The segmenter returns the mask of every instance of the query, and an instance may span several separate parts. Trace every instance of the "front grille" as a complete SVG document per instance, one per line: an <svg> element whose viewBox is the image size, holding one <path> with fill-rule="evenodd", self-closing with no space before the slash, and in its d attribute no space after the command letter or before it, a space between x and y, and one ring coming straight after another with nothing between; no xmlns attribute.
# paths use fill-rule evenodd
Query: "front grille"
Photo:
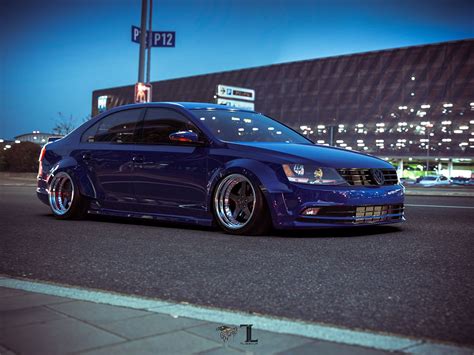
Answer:
<svg viewBox="0 0 474 355"><path fill-rule="evenodd" d="M392 205L380 205L358 206L331 206L321 207L317 215L311 216L308 218L315 219L319 219L319 222L343 224L364 224L388 221L403 220L404 204L394 204Z"/></svg>
<svg viewBox="0 0 474 355"><path fill-rule="evenodd" d="M351 185L356 186L367 186L390 185L394 185L398 183L398 178L396 170L388 168L390 169L338 169L338 173ZM382 184L377 183L374 176L374 171L378 170L382 172L384 180Z"/></svg>

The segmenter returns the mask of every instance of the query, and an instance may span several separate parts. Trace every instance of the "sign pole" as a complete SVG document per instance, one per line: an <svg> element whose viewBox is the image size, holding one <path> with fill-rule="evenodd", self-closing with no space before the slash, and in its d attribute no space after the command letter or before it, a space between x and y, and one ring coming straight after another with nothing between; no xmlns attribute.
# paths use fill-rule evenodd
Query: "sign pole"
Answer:
<svg viewBox="0 0 474 355"><path fill-rule="evenodd" d="M139 54L139 61L138 82L143 84L144 80L144 70L145 58L146 36L146 29L147 7L147 0L142 0L141 23L140 49Z"/></svg>
<svg viewBox="0 0 474 355"><path fill-rule="evenodd" d="M147 74L146 83L150 84L150 78L151 58L151 50L152 38L151 38L149 38L147 49ZM150 34L150 37L151 37L152 31L152 18L153 4L153 0L150 0L149 16L148 20L149 20L148 30Z"/></svg>

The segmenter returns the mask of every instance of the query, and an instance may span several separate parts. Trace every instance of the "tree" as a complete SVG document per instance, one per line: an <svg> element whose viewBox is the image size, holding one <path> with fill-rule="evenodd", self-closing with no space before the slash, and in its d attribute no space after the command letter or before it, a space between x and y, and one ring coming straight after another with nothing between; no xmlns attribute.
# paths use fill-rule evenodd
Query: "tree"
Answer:
<svg viewBox="0 0 474 355"><path fill-rule="evenodd" d="M13 144L11 148L4 151L4 155L5 159L6 167L9 171L16 172L33 172L38 171L38 160L41 149L40 145L30 142L22 142L17 144Z"/></svg>
<svg viewBox="0 0 474 355"><path fill-rule="evenodd" d="M63 114L64 113L58 112L58 117L55 122L55 126L53 128L53 133L59 135L66 135L76 128L77 124L77 119L73 117L72 113L68 117ZM87 121L91 118L91 115L87 115L81 120L80 120L79 124L81 124Z"/></svg>

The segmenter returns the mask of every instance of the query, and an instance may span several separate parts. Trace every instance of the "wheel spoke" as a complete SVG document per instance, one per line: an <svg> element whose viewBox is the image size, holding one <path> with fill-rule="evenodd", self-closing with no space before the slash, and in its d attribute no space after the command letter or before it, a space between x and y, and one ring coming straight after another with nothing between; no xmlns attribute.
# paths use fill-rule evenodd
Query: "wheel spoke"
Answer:
<svg viewBox="0 0 474 355"><path fill-rule="evenodd" d="M232 213L232 217L235 219L237 219L241 212L242 212L242 208L239 206L238 205Z"/></svg>
<svg viewBox="0 0 474 355"><path fill-rule="evenodd" d="M251 216L251 212L249 208L246 206L242 209L244 216L244 218L247 219Z"/></svg>
<svg viewBox="0 0 474 355"><path fill-rule="evenodd" d="M238 201L239 197L240 196L233 193L232 192L229 196L229 199L235 203Z"/></svg>

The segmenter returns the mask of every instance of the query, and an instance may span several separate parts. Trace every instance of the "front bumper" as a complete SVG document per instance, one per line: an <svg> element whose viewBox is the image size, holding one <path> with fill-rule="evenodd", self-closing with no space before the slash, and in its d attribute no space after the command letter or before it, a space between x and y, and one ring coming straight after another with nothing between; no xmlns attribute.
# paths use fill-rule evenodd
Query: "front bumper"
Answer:
<svg viewBox="0 0 474 355"><path fill-rule="evenodd" d="M404 201L404 187L400 185L378 186L318 186L298 184L290 184L291 193L269 193L267 196L272 207L272 217L274 226L278 229L303 228L342 227L397 223L404 221L403 205ZM319 213L309 216L302 214L308 208L319 208Z"/></svg>

